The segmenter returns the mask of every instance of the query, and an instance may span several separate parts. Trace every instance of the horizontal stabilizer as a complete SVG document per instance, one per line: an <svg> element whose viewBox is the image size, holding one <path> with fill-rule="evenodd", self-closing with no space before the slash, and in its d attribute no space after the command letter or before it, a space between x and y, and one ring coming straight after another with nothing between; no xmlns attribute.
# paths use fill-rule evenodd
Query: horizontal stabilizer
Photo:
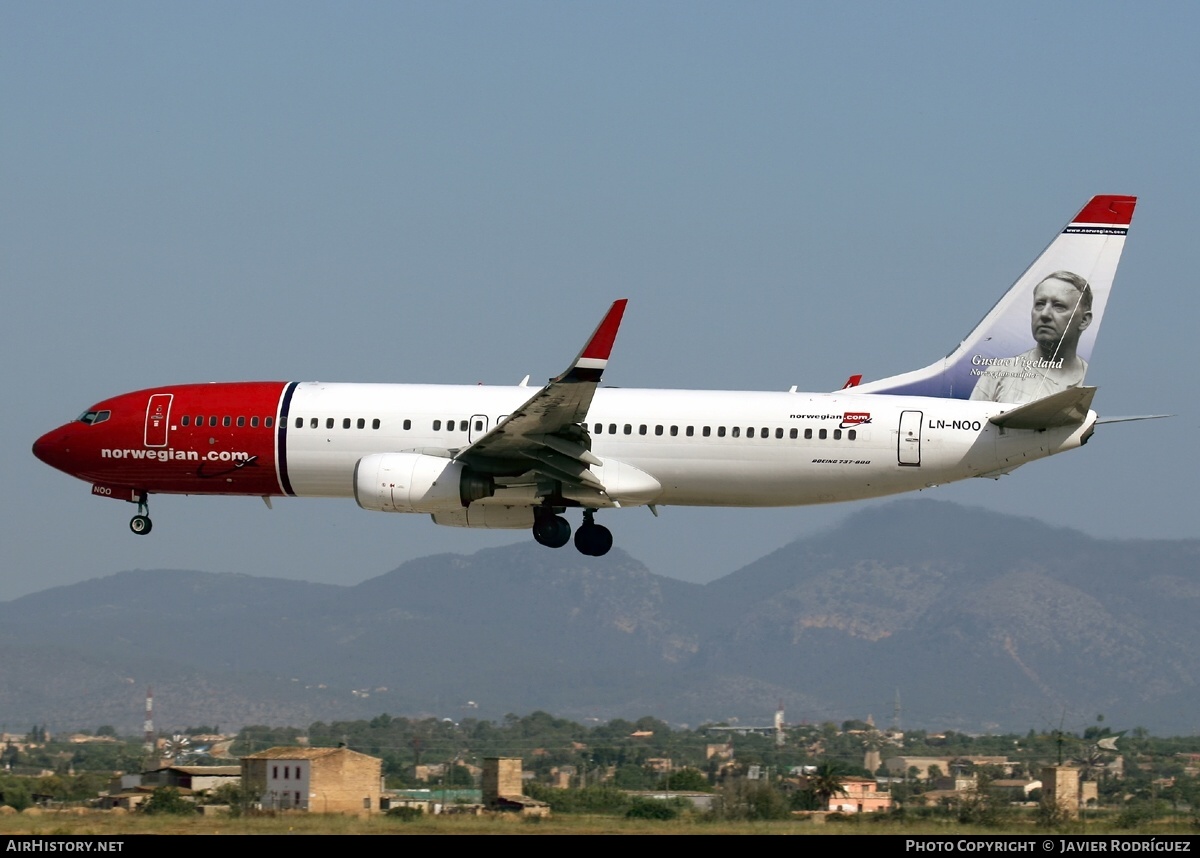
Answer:
<svg viewBox="0 0 1200 858"><path fill-rule="evenodd" d="M1079 387L1068 389L1002 413L991 418L990 422L1001 427L1017 429L1031 429L1040 430L1082 424L1086 418L1096 391L1096 387Z"/></svg>
<svg viewBox="0 0 1200 858"><path fill-rule="evenodd" d="M1096 424L1098 425L1147 420L1162 419L1177 416L1172 414L1160 414L1158 415L1146 415L1124 416L1101 418L1097 419Z"/></svg>

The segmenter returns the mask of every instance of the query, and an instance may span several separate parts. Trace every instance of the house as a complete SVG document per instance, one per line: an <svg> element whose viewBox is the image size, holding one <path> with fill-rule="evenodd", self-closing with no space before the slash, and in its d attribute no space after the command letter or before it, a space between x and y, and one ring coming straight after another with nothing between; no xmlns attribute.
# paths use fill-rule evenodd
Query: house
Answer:
<svg viewBox="0 0 1200 858"><path fill-rule="evenodd" d="M830 796L827 810L849 813L886 812L892 809L892 798L890 794L878 792L878 783L872 779L848 777L841 779L844 792Z"/></svg>
<svg viewBox="0 0 1200 858"><path fill-rule="evenodd" d="M159 787L166 786L198 792L209 791L225 784L237 784L240 780L242 769L238 766L197 766L173 765L143 773L141 782L142 786Z"/></svg>
<svg viewBox="0 0 1200 858"><path fill-rule="evenodd" d="M265 809L292 809L323 813L339 813L368 814L380 808L382 760L344 748L276 747L241 758L241 782Z"/></svg>
<svg viewBox="0 0 1200 858"><path fill-rule="evenodd" d="M504 757L485 757L481 781L482 791L482 803L485 808L495 811L516 813L526 816L549 816L550 809L547 803L527 797L523 793L522 760L518 758Z"/></svg>

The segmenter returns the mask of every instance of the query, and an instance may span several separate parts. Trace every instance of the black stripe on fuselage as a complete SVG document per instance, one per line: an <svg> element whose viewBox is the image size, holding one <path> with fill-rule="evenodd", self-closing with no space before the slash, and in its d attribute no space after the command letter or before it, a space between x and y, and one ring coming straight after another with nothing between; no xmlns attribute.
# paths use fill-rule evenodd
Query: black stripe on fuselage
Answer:
<svg viewBox="0 0 1200 858"><path fill-rule="evenodd" d="M287 434L290 410L290 403L298 382L290 382L285 388L281 401L277 427L277 454L280 483L282 489L286 495L294 496L295 494L290 483L287 464Z"/></svg>

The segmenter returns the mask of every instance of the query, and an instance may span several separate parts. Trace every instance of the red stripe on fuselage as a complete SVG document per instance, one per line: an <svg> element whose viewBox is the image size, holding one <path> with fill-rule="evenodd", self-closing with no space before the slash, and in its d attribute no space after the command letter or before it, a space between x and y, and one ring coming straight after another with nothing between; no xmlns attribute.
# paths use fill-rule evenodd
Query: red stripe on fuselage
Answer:
<svg viewBox="0 0 1200 858"><path fill-rule="evenodd" d="M61 449L54 466L86 481L156 493L283 495L276 467L276 444L281 396L286 382L242 382L184 385L143 390L114 397L96 405L94 410L110 410L111 418L91 426L77 422L57 429L53 443ZM165 434L147 438L147 410L153 401L160 409L163 393L172 395Z"/></svg>

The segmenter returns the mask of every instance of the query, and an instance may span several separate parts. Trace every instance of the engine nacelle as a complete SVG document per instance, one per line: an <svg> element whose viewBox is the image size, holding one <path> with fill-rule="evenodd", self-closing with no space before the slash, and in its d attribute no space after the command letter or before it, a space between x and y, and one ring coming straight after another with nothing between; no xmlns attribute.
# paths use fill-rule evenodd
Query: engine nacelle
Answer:
<svg viewBox="0 0 1200 858"><path fill-rule="evenodd" d="M434 524L457 527L501 529L530 529L534 522L534 509L528 506L522 507L500 506L490 502L486 504L476 504L464 509L451 510L432 514Z"/></svg>
<svg viewBox="0 0 1200 858"><path fill-rule="evenodd" d="M461 463L445 458L415 453L377 453L362 458L356 463L354 471L354 495L359 506L368 510L409 513L431 513L460 510L474 501L493 495L496 487L492 478L475 472Z"/></svg>

